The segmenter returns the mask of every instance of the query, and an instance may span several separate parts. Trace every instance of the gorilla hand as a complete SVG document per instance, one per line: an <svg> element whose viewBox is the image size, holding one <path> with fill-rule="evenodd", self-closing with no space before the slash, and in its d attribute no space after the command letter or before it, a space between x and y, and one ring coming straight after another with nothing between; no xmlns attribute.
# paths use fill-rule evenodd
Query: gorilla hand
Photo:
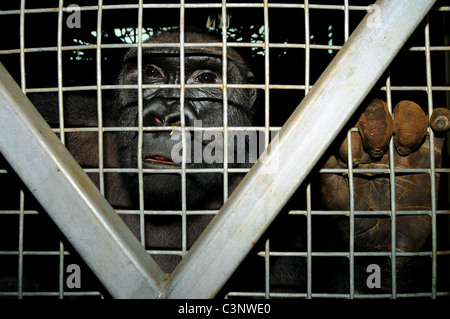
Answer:
<svg viewBox="0 0 450 319"><path fill-rule="evenodd" d="M441 167L441 151L445 139L437 132L432 144L427 133L428 121L421 108L413 102L405 101L398 103L394 109L394 119L392 119L386 104L382 100L375 99L367 107L357 122L358 132L351 131L352 166L356 169L390 169L388 148L392 133L395 147L394 159L395 173L395 194L390 195L390 176L388 172L354 172L354 210L359 211L391 211L391 196L395 196L396 211L431 210L431 183L430 174L426 172L401 172L401 169L430 169L430 146L434 148L435 168ZM355 248L371 250L391 250L391 218L380 214L373 217L355 217ZM396 217L396 250L401 251L415 251L420 250L431 230L431 217L425 213L421 215L402 215ZM331 210L349 210L349 182L347 174L327 174L321 174L321 194L325 205ZM347 136L340 146L336 155L332 155L327 159L324 168L347 168L348 157ZM448 131L449 112L445 109L436 109L431 116L431 126L435 131ZM348 236L348 219L340 225L344 235ZM436 174L436 190L434 194L437 198L439 174Z"/></svg>

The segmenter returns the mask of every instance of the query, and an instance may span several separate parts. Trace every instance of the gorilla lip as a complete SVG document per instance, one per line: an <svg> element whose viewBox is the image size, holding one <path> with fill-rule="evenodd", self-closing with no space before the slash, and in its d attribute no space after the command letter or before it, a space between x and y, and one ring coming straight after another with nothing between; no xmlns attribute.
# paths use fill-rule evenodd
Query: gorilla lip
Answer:
<svg viewBox="0 0 450 319"><path fill-rule="evenodd" d="M174 165L175 163L172 161L162 156L157 155L153 155L148 157L147 158L146 156L145 161L157 163L161 163Z"/></svg>

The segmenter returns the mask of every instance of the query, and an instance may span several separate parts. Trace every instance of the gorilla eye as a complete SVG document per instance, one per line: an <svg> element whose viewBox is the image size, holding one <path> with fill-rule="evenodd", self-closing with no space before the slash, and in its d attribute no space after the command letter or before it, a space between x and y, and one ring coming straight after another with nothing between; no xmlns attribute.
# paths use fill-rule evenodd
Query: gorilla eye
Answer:
<svg viewBox="0 0 450 319"><path fill-rule="evenodd" d="M215 83L216 81L216 76L212 73L206 72L208 73L203 73L198 76L198 78L197 78L200 83L209 84Z"/></svg>
<svg viewBox="0 0 450 319"><path fill-rule="evenodd" d="M144 69L145 74L150 77L153 78L162 78L162 75L158 68L156 66L150 65L151 66L146 66Z"/></svg>

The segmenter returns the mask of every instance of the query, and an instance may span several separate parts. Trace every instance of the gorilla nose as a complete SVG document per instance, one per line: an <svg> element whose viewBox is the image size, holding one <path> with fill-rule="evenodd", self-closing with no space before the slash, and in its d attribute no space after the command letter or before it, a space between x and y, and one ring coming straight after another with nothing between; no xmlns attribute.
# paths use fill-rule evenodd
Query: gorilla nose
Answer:
<svg viewBox="0 0 450 319"><path fill-rule="evenodd" d="M143 115L143 121L144 126L179 126L181 122L180 117L180 103L178 99L155 98L145 102L144 106ZM185 122L186 126L192 126L197 118L195 110L190 103L186 102L184 108L185 118Z"/></svg>

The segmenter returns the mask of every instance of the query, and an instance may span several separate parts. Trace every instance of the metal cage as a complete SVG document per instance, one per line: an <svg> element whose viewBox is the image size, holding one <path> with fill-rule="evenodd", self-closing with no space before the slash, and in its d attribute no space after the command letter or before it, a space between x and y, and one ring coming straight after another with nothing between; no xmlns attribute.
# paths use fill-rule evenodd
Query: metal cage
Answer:
<svg viewBox="0 0 450 319"><path fill-rule="evenodd" d="M317 164L341 131L349 136L356 130L345 125L369 93L384 95L390 111L401 98L417 101L429 115L436 108L450 106L450 56L449 35L450 4L447 0L429 1L366 1L362 0L248 1L109 1L17 0L0 3L0 22L5 35L0 48L1 73L0 150L6 159L0 168L0 284L2 297L82 297L203 298L215 296L220 290L224 297L303 298L357 298L448 297L450 279L449 192L449 147L444 145L442 167L436 166L433 152L429 153L430 167L396 168L392 158L389 169L362 169L350 166L346 169L316 168ZM279 133L261 159L251 168L229 168L225 152L223 167L218 169L190 170L186 165L163 172L182 176L182 204L179 210L153 210L146 208L142 195L137 209L112 208L105 198L105 176L112 173L133 173L139 176L139 193L143 193L142 174L157 174L158 170L144 168L140 159L137 168L105 167L104 134L134 130L139 136L156 128L145 127L142 118L142 97L139 107L140 119L136 127L112 127L102 121L104 108L101 102L106 92L121 89L145 90L141 75L136 86L120 86L114 80L114 65L124 49L137 48L139 59L144 48L155 46L144 41L158 32L178 28L183 35L189 24L217 31L223 42L202 44L222 48L224 81L222 85L224 108L228 107L227 90L256 88L259 94L260 106L257 126L238 128L230 126L226 115L219 130L224 133L241 129L262 133L264 148L269 145L271 132ZM186 173L222 173L223 179L223 207L219 210L189 210L186 206ZM354 174L381 174L390 179L390 210L358 211L353 206ZM428 174L430 179L431 209L398 211L395 204L395 176L414 173ZM354 217L374 218L381 215L390 219L392 248L385 251L359 251L354 248ZM181 244L177 249L145 250L144 218L156 215L179 216ZM94 92L98 101L98 118L96 127L65 127L63 97L66 92ZM431 237L420 251L396 251L396 216L412 216L431 216ZM318 190L314 179L323 174L340 174L348 179L351 209L343 211L325 210L312 196ZM374 259L388 264L390 281L387 293L360 293L355 287L355 261ZM79 167L52 132L64 143L66 134L95 133L98 137L98 167ZM272 266L273 259L295 259L305 270L305 280L290 290L272 286L271 278L278 269ZM253 84L227 84L227 47L241 50L250 63L257 79ZM426 271L413 280L424 282L419 290L397 291L397 261L400 257L424 261ZM59 127L49 129L25 95L52 92L59 96ZM237 290L227 290L226 284L247 254L256 255L260 261L254 275L258 288L244 285ZM318 244L318 234L330 232L335 225L328 220L337 216L346 219L349 223L347 248ZM214 220L192 248L187 246L187 219L199 215L215 215ZM324 278L339 265L347 288L343 291L315 285L319 278ZM172 275L164 274L152 258L159 255L179 256L181 262ZM286 233L275 233L254 247L271 223L279 218L285 218L290 226ZM82 288L67 287L68 265L81 265ZM139 216L141 228L137 240L118 215ZM184 49L200 45L186 42L182 36L179 44L158 44L158 47L177 47L180 51L180 70L184 71ZM232 196L228 191L229 175L249 173ZM293 250L287 241L288 233L305 240L305 248ZM180 90L182 115L184 91L196 87L181 83L173 88ZM67 24L74 13L81 17L81 28ZM98 175L98 191L84 172ZM187 128L181 116L181 132L185 143ZM436 173L440 178L439 198L435 186ZM435 133L428 128L427 134L432 142ZM394 153L392 140L388 152Z"/></svg>

